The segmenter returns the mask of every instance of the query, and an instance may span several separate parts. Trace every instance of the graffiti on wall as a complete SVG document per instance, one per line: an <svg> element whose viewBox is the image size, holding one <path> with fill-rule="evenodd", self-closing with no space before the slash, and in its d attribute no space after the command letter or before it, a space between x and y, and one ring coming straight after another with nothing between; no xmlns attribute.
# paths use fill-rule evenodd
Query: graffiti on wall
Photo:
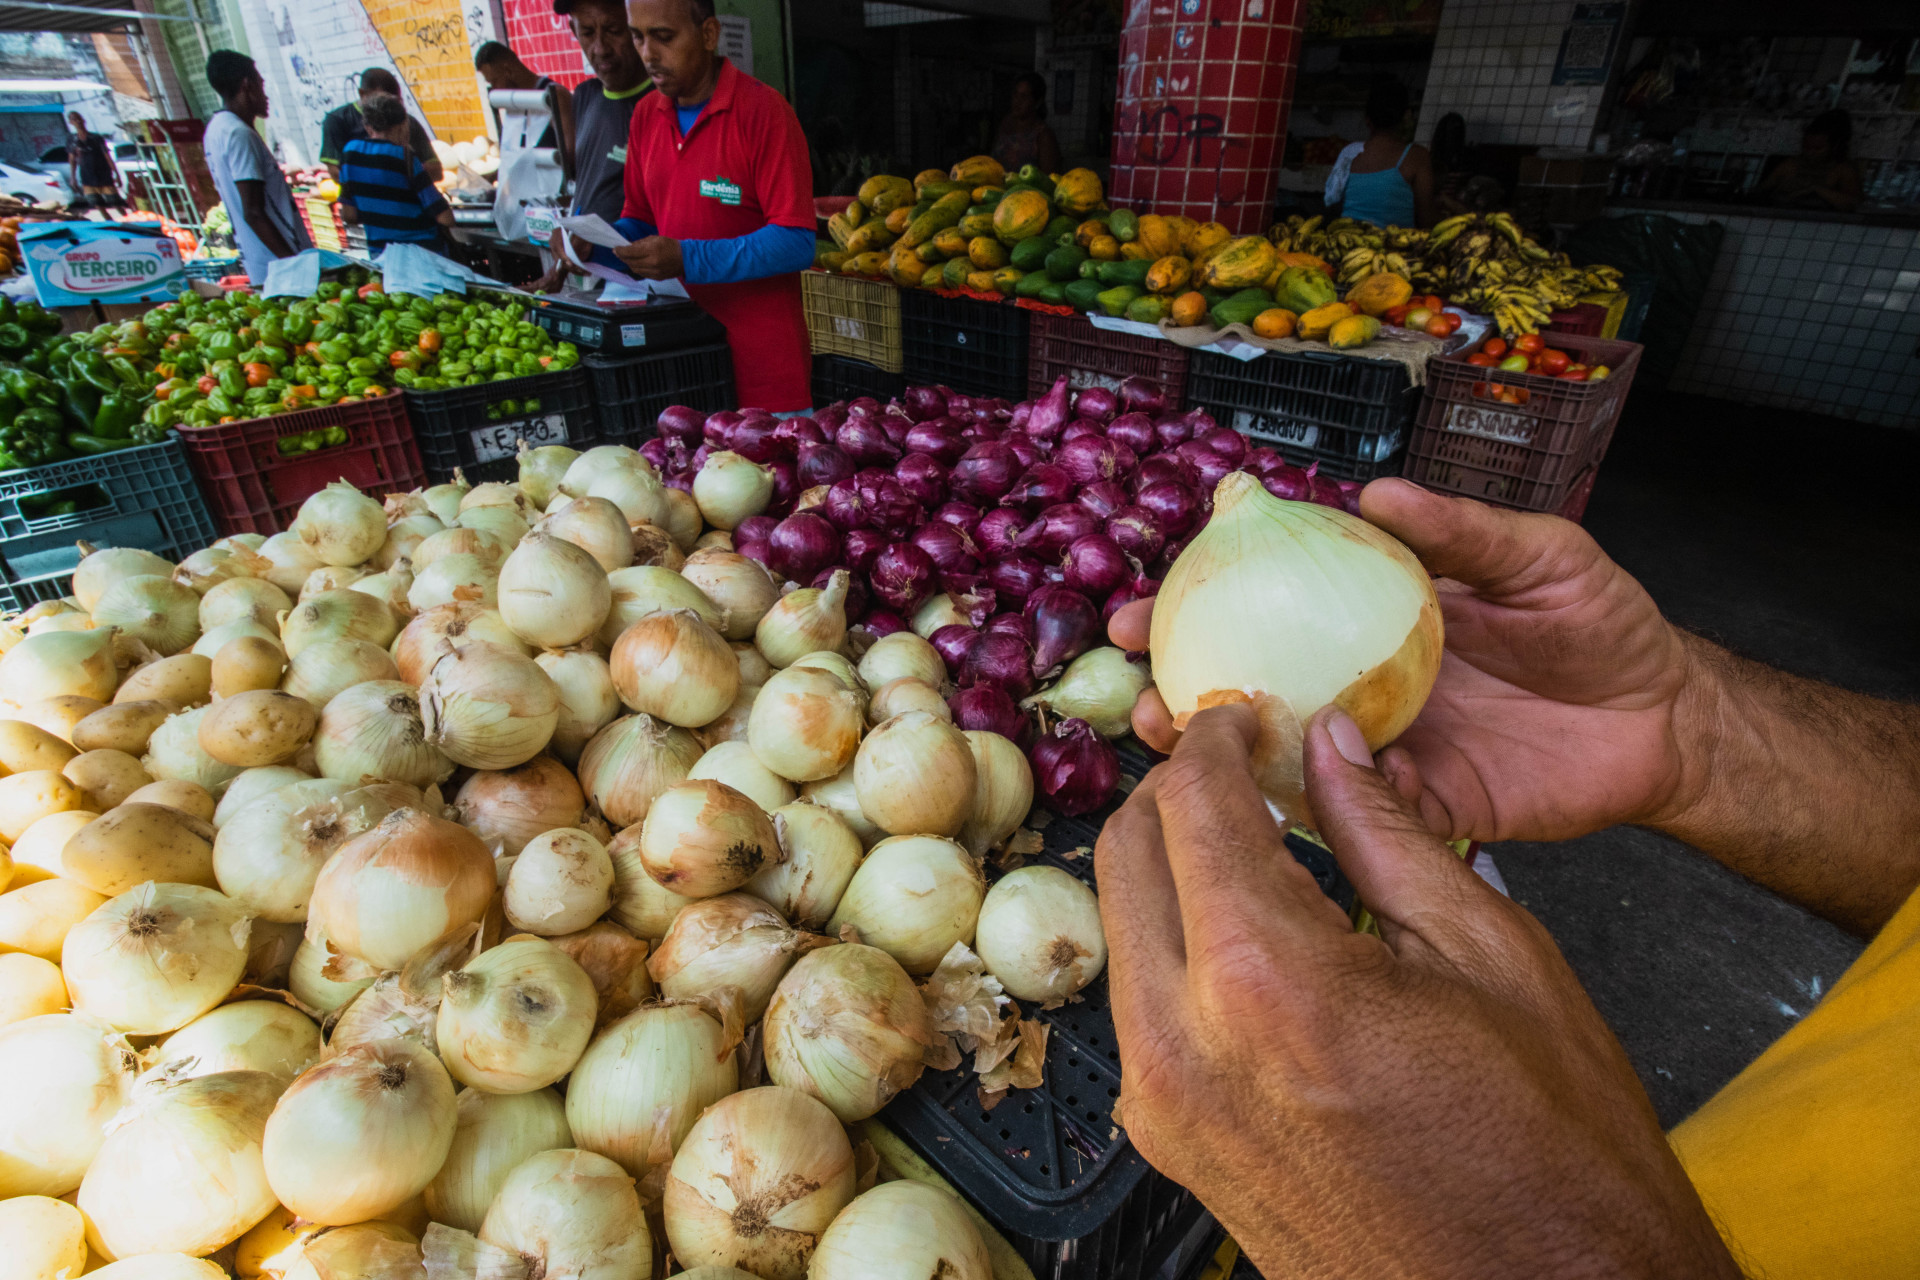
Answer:
<svg viewBox="0 0 1920 1280"><path fill-rule="evenodd" d="M438 137L455 140L486 134L486 125L471 63L471 46L467 19L459 0L362 0L366 13L382 39L395 70L411 92L432 132Z"/></svg>

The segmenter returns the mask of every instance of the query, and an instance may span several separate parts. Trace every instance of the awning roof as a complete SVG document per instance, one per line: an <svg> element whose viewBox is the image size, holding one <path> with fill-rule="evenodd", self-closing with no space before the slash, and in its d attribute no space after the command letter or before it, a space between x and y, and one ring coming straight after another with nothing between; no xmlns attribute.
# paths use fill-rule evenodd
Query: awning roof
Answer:
<svg viewBox="0 0 1920 1280"><path fill-rule="evenodd" d="M0 0L0 31L117 32L144 18L162 21L194 21L183 16L142 12L133 8L130 0Z"/></svg>

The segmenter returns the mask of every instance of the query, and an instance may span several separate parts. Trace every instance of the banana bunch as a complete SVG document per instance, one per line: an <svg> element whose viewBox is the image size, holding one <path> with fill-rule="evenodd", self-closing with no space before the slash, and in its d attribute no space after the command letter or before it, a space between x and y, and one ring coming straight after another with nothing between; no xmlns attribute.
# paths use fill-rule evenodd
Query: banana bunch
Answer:
<svg viewBox="0 0 1920 1280"><path fill-rule="evenodd" d="M1412 256L1422 254L1428 246L1428 232L1419 229L1390 226L1384 230L1385 248Z"/></svg>
<svg viewBox="0 0 1920 1280"><path fill-rule="evenodd" d="M1416 273L1416 263L1424 264L1419 258L1410 258L1399 251L1364 246L1351 249L1340 259L1336 281L1344 288L1350 288L1376 273L1387 272L1399 275L1411 281Z"/></svg>
<svg viewBox="0 0 1920 1280"><path fill-rule="evenodd" d="M1308 245L1314 242L1324 218L1320 214L1309 218L1295 213L1269 229L1268 238L1279 252L1317 252Z"/></svg>
<svg viewBox="0 0 1920 1280"><path fill-rule="evenodd" d="M1585 282L1584 287L1586 292L1614 292L1619 290L1622 280L1622 272L1617 268L1597 263L1584 269Z"/></svg>

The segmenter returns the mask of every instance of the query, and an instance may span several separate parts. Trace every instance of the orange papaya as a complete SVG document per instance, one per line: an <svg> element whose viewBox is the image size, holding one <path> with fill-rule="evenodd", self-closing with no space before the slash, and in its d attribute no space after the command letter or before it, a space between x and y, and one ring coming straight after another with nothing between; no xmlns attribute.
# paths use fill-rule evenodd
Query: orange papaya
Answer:
<svg viewBox="0 0 1920 1280"><path fill-rule="evenodd" d="M1041 233L1046 228L1050 215L1049 203L1045 195L1034 189L1021 189L1008 192L994 209L991 218L993 233L1003 244L1012 245Z"/></svg>
<svg viewBox="0 0 1920 1280"><path fill-rule="evenodd" d="M1227 240L1208 256L1200 280L1201 285L1230 291L1261 284L1271 273L1276 252L1271 242L1260 236L1246 236Z"/></svg>
<svg viewBox="0 0 1920 1280"><path fill-rule="evenodd" d="M1154 261L1148 272L1145 286L1150 292L1162 294L1172 293L1183 288L1191 278L1191 263L1187 258L1176 255L1169 255Z"/></svg>

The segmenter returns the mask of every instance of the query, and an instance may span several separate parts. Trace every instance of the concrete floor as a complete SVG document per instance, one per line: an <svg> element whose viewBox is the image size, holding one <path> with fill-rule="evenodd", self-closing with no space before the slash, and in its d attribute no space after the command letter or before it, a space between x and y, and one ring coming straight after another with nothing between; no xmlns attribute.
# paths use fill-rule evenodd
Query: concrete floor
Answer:
<svg viewBox="0 0 1920 1280"><path fill-rule="evenodd" d="M1640 578L1673 621L1757 660L1878 696L1920 699L1920 531L1911 479L1920 463L1920 431L1897 431L1642 390L1634 396L1597 483L1585 525L1616 560ZM1809 1009L1859 952L1862 943L1667 838L1636 828L1616 828L1560 845L1505 844L1491 850L1512 894L1546 923L1632 1059L1664 1122L1671 1125L1688 1115Z"/></svg>

